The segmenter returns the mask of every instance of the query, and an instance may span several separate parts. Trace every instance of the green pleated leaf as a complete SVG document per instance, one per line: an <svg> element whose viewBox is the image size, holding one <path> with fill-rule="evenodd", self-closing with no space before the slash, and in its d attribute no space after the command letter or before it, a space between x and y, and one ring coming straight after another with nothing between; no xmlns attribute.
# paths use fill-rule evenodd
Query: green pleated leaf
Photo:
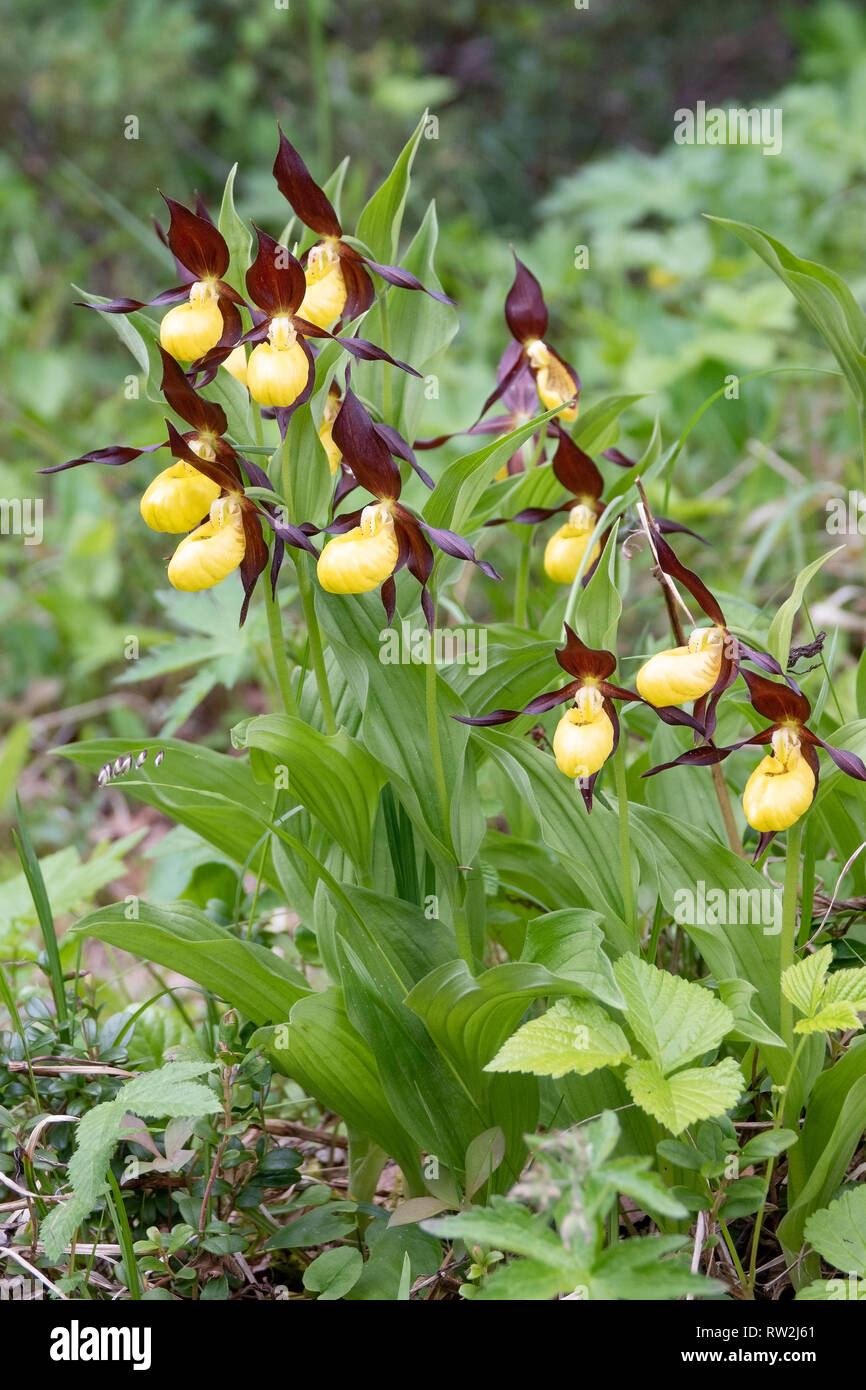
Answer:
<svg viewBox="0 0 866 1390"><path fill-rule="evenodd" d="M411 171L415 156L426 125L427 115L425 111L412 135L400 154L393 168L381 186L372 196L361 213L356 230L356 237L370 249L374 258L381 263L393 263L397 255L403 215L411 181Z"/></svg>
<svg viewBox="0 0 866 1390"><path fill-rule="evenodd" d="M277 773L282 769L292 793L316 818L363 872L370 864L373 827L378 805L379 791L385 780L383 769L365 748L344 730L330 736L319 733L297 718L276 714L253 717L232 729L232 740L236 747L263 750L275 761Z"/></svg>
<svg viewBox="0 0 866 1390"><path fill-rule="evenodd" d="M712 216L709 220L731 231L753 249L776 273L796 299L804 313L837 359L857 400L862 404L866 399L866 357L862 348L866 340L866 316L845 281L835 272L817 262L802 259L793 254L784 244L752 225Z"/></svg>
<svg viewBox="0 0 866 1390"><path fill-rule="evenodd" d="M287 1019L294 1004L310 990L302 975L265 947L241 940L224 927L217 925L200 909L185 901L158 907L135 900L104 907L79 920L71 930L77 935L90 936L135 954L196 981L258 1024Z"/></svg>
<svg viewBox="0 0 866 1390"><path fill-rule="evenodd" d="M809 1017L818 1010L824 993L824 983L832 960L833 950L832 945L828 945L813 954L806 956L785 970L782 976L782 990L785 996L804 1016Z"/></svg>

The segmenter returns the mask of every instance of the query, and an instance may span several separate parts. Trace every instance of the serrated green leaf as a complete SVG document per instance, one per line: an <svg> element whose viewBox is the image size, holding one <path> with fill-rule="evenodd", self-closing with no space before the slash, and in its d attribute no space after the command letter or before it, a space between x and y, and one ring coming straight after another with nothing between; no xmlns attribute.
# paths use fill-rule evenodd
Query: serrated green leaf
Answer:
<svg viewBox="0 0 866 1390"><path fill-rule="evenodd" d="M809 1034L821 1032L832 1032L841 1029L858 1029L861 1025L858 1011L851 1002L842 1001L819 1007L817 1012L807 1018L799 1020L794 1027L794 1032L800 1034Z"/></svg>
<svg viewBox="0 0 866 1390"><path fill-rule="evenodd" d="M783 972L781 983L782 990L785 996L804 1016L809 1017L819 1008L824 991L824 982L832 960L833 951L832 946L827 945L815 953L804 957Z"/></svg>
<svg viewBox="0 0 866 1390"><path fill-rule="evenodd" d="M193 1116L200 1117L221 1110L220 1102L214 1091L190 1079L212 1069L208 1062L174 1062L127 1082L119 1091L114 1100L97 1105L85 1113L76 1128L76 1148L67 1168L73 1195L51 1211L41 1228L47 1259L56 1263L79 1226L107 1190L107 1173L111 1158L124 1130L124 1118L128 1112L142 1117Z"/></svg>
<svg viewBox="0 0 866 1390"><path fill-rule="evenodd" d="M738 1063L732 1058L727 1058L708 1068L691 1068L666 1077L655 1062L641 1061L633 1064L626 1073L625 1083L634 1101L675 1135L681 1133L695 1121L721 1115L734 1105L743 1092L743 1082Z"/></svg>
<svg viewBox="0 0 866 1390"><path fill-rule="evenodd" d="M825 1208L813 1213L805 1223L805 1236L809 1242L830 1265L847 1274L855 1274L866 1280L866 1188L861 1186L845 1192Z"/></svg>
<svg viewBox="0 0 866 1390"><path fill-rule="evenodd" d="M824 1005L843 1001L850 1002L858 1013L866 1010L866 967L837 970L827 976L822 1002Z"/></svg>
<svg viewBox="0 0 866 1390"><path fill-rule="evenodd" d="M625 955L615 963L614 972L625 999L626 1018L639 1043L665 1073L717 1047L733 1025L732 1013L703 987L674 976L632 955Z"/></svg>
<svg viewBox="0 0 866 1390"><path fill-rule="evenodd" d="M540 1018L531 1020L507 1040L484 1070L492 1072L522 1072L559 1077L571 1072L583 1075L604 1066L616 1066L629 1056L628 1042L622 1031L598 1005L570 999L559 1001Z"/></svg>

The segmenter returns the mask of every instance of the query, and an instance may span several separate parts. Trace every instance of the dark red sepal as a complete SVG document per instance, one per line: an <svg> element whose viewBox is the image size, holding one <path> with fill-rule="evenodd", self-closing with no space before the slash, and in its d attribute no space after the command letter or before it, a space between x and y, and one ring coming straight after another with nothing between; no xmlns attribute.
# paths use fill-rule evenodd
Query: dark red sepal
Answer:
<svg viewBox="0 0 866 1390"><path fill-rule="evenodd" d="M299 153L279 128L280 144L273 168L273 174L279 189L303 223L321 236L340 237L342 229L334 208L321 187L316 183Z"/></svg>

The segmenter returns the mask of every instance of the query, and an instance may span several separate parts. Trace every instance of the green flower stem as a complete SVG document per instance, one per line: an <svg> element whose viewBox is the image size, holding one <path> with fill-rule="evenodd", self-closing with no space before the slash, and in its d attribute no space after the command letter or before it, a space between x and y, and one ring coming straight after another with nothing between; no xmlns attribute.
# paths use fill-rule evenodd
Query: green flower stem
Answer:
<svg viewBox="0 0 866 1390"><path fill-rule="evenodd" d="M306 554L298 553L295 558L300 593L308 634L312 664L317 685L325 730L328 735L337 733L337 725L325 667L321 633L315 608L315 597Z"/></svg>
<svg viewBox="0 0 866 1390"><path fill-rule="evenodd" d="M802 827L802 818L787 831L786 863L783 896L783 918L781 940L781 957L780 965L782 973L793 964L796 940L796 925ZM790 1053L793 1049L793 1006L785 995L781 994L780 1012L781 1032L786 1048Z"/></svg>
<svg viewBox="0 0 866 1390"><path fill-rule="evenodd" d="M622 730L619 743L614 759L615 780L619 821L619 839L622 868L623 909L626 924L637 941L638 934L635 903L631 872L631 858L626 766L626 738Z"/></svg>
<svg viewBox="0 0 866 1390"><path fill-rule="evenodd" d="M265 574L264 579L264 589L269 637L275 676L286 715L298 716L297 700L292 685L283 632L279 604L272 592L269 576Z"/></svg>
<svg viewBox="0 0 866 1390"><path fill-rule="evenodd" d="M760 1208L757 1214L752 1238L747 1291L753 1299L761 1231L776 1160L774 1156L768 1161L765 1177L764 1195ZM792 1057L784 1085L778 1097L773 1120L773 1130L778 1130L782 1125L786 1100L806 1039L805 1035L800 1038ZM794 1150L789 1155L789 1185L791 1178L791 1162ZM793 1197L789 1191L789 1209L793 1204Z"/></svg>
<svg viewBox="0 0 866 1390"><path fill-rule="evenodd" d="M515 626L522 628L528 626L528 587L532 538L532 532L530 528L524 526L520 539L520 549L514 599L513 621Z"/></svg>

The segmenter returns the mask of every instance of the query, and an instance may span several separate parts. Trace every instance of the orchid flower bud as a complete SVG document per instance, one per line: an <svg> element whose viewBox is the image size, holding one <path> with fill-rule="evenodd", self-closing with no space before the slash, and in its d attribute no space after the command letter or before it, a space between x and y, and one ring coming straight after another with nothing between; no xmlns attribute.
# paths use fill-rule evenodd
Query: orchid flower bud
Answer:
<svg viewBox="0 0 866 1390"><path fill-rule="evenodd" d="M252 351L247 366L247 385L253 399L262 405L273 407L287 407L293 404L307 384L310 369L307 357L297 340L297 334L288 316L276 316L269 325L267 343L260 343Z"/></svg>
<svg viewBox="0 0 866 1390"><path fill-rule="evenodd" d="M800 737L793 727L783 726L774 730L772 736L772 754L765 756L749 778L743 794L743 807L747 822L761 833L783 831L793 825L809 807L813 798L815 786L815 773L802 752Z"/></svg>
<svg viewBox="0 0 866 1390"><path fill-rule="evenodd" d="M571 779L586 778L598 772L614 749L614 726L604 706L602 694L595 686L587 685L578 690L574 705L559 721L553 738L553 749L558 769Z"/></svg>
<svg viewBox="0 0 866 1390"><path fill-rule="evenodd" d="M537 339L526 344L527 356L534 375L539 398L545 409L551 409L558 405L563 406L556 417L567 424L573 423L578 417L578 404L571 404L576 394L575 384L562 362L551 352L543 341Z"/></svg>
<svg viewBox="0 0 866 1390"><path fill-rule="evenodd" d="M160 326L160 344L175 359L182 362L191 362L204 355L219 342L224 330L223 318L220 310L217 289L212 282L206 280L193 283L190 288L188 302L175 306L165 315Z"/></svg>
<svg viewBox="0 0 866 1390"><path fill-rule="evenodd" d="M219 583L241 564L245 553L246 543L240 502L231 496L215 499L211 506L209 519L181 541L168 565L168 578L173 587L185 591L197 591L212 587Z"/></svg>
<svg viewBox="0 0 866 1390"><path fill-rule="evenodd" d="M688 645L665 650L656 654L641 667L636 677L636 687L642 698L655 707L676 706L701 698L712 690L720 674L726 631L723 627L695 628L688 639Z"/></svg>
<svg viewBox="0 0 866 1390"><path fill-rule="evenodd" d="M145 523L154 531L177 534L189 531L207 515L214 500L219 496L220 486L185 460L178 460L154 478L141 498L140 510ZM216 457L213 448L205 441L195 439L189 442L191 450L200 457L211 461Z"/></svg>
<svg viewBox="0 0 866 1390"><path fill-rule="evenodd" d="M338 253L331 242L325 241L311 248L308 258L305 273L307 287L304 299L298 311L298 316L322 328L329 328L342 314L347 298L347 290Z"/></svg>
<svg viewBox="0 0 866 1390"><path fill-rule="evenodd" d="M574 581L596 523L596 514L590 506L580 503L571 508L567 523L558 529L547 543L544 556L544 570L555 583L570 584ZM587 568L593 563L600 552L600 544L596 541Z"/></svg>
<svg viewBox="0 0 866 1390"><path fill-rule="evenodd" d="M344 534L335 536L324 546L317 564L317 575L322 588L329 592L343 594L368 592L376 588L394 572L399 552L392 511L386 504L378 503L367 506L361 513L360 524Z"/></svg>

